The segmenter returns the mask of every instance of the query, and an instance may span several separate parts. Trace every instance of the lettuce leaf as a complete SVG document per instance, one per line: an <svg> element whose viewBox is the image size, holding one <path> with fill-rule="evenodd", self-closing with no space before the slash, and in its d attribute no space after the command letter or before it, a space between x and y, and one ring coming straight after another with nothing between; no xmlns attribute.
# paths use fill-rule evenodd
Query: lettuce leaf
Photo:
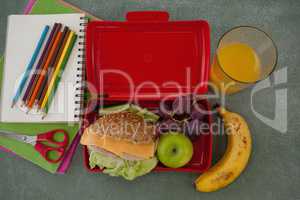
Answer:
<svg viewBox="0 0 300 200"><path fill-rule="evenodd" d="M142 108L136 105L132 104L124 104L122 105L112 106L105 108L99 110L99 114L102 115L116 113L124 111L131 112L136 114L144 118L145 121L150 122L156 122L159 118L159 116L150 111L145 108Z"/></svg>
<svg viewBox="0 0 300 200"><path fill-rule="evenodd" d="M121 176L127 180L134 180L136 177L144 175L150 172L156 166L158 161L156 157L154 157L150 159L138 161L125 160L119 157L113 157L105 155L104 154L97 151L92 151L90 152L89 163L91 168L93 168L97 166L103 169L103 173L105 173L111 176Z"/></svg>

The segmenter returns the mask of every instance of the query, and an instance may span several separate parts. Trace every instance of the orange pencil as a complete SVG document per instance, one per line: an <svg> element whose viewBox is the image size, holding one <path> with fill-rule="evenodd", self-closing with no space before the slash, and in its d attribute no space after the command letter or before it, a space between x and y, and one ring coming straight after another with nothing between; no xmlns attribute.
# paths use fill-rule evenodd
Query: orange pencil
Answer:
<svg viewBox="0 0 300 200"><path fill-rule="evenodd" d="M62 35L62 33L63 32L59 31L55 39L45 63L45 64L42 69L41 74L36 84L32 94L28 102L27 106L29 109L32 108L32 107L34 103L39 90L41 89L41 84L45 78L46 73L50 63L52 57L53 57L56 47L57 49L58 43Z"/></svg>

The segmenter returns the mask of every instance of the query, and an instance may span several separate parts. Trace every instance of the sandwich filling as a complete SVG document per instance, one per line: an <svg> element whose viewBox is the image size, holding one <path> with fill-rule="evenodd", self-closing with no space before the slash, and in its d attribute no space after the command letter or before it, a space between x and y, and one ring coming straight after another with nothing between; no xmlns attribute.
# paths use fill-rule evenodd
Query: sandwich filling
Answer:
<svg viewBox="0 0 300 200"><path fill-rule="evenodd" d="M100 118L87 128L85 129L81 139L81 144L88 146L90 156L89 159L91 169L97 166L103 170L103 172L113 176L121 176L128 180L132 180L137 177L145 174L151 171L156 166L158 161L155 156L156 146L156 128L155 123L159 117L153 113L135 105L128 104L120 106L112 107L100 111Z"/></svg>
<svg viewBox="0 0 300 200"><path fill-rule="evenodd" d="M110 136L106 135L99 136L94 132L90 132L90 130L86 129L81 139L81 144L86 145L92 145L113 153L125 159L126 155L131 155L138 158L137 159L137 160L144 159L148 159L154 156L156 146L154 141L144 144L145 143L137 144L133 143L126 140L122 140L116 139Z"/></svg>

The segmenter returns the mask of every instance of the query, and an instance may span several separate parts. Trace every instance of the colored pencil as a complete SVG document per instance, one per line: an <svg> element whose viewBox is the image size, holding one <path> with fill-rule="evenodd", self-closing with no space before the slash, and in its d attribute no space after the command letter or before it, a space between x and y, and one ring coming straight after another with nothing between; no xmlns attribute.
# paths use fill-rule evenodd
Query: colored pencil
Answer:
<svg viewBox="0 0 300 200"><path fill-rule="evenodd" d="M44 119L48 112L49 108L50 105L53 99L57 89L67 62L72 50L76 40L77 36L73 31L71 31L68 37L68 39L63 51L60 59L57 66L52 78L50 82L44 99L41 105L41 109L43 113L43 115L42 119Z"/></svg>
<svg viewBox="0 0 300 200"><path fill-rule="evenodd" d="M30 73L38 56L42 46L46 38L47 34L49 30L49 26L47 25L46 25L43 30L42 32L39 40L32 56L29 63L28 64L26 69L20 82L17 90L13 98L11 107L13 107L15 105L19 98L24 88L26 83L29 78Z"/></svg>
<svg viewBox="0 0 300 200"><path fill-rule="evenodd" d="M44 112L43 118L47 115L49 108L49 106L52 100L57 89L64 70L70 55L74 46L77 36L74 32L71 32L71 33L65 46L57 67L50 82L44 99L41 106L41 110L42 108Z"/></svg>
<svg viewBox="0 0 300 200"><path fill-rule="evenodd" d="M41 109L41 106L46 94L47 90L49 86L49 84L58 65L58 63L60 59L63 52L64 48L66 44L70 34L71 34L71 30L69 29L65 37L62 45L59 51L57 59L55 63L54 62L54 67L53 71L51 75L51 79L50 77L47 84L47 89L44 90L42 96L43 97L39 100L38 105L38 109Z"/></svg>
<svg viewBox="0 0 300 200"><path fill-rule="evenodd" d="M37 74L40 70L43 64L44 60L47 55L48 50L53 38L53 36L57 29L58 24L56 23L55 23L52 29L45 46L44 47L42 54L39 59L38 64L36 66L34 73L32 73L30 81L24 94L22 100L25 104L30 95L31 91L33 88L34 83L38 74Z"/></svg>
<svg viewBox="0 0 300 200"><path fill-rule="evenodd" d="M35 75L33 83L30 88L28 96L26 100L25 104L27 107L28 108L27 113L30 111L31 107L28 106L29 102L36 87L38 81L43 71L44 66L49 56L49 54L51 50L56 38L58 33L60 30L62 25L59 23L57 23L57 26L52 28L55 28L55 30L52 37L51 41L50 41L49 45L46 50L45 55L38 70L36 72L35 70Z"/></svg>
<svg viewBox="0 0 300 200"><path fill-rule="evenodd" d="M62 46L66 35L68 31L69 30L67 26L65 26L61 37L59 41L56 49L55 49L53 57L51 59L49 66L48 71L45 76L45 79L42 81L41 88L38 92L37 97L37 103L43 98L46 90L48 86L49 80L50 80L49 78L53 73L55 64L59 57L58 55L60 50L62 49Z"/></svg>
<svg viewBox="0 0 300 200"><path fill-rule="evenodd" d="M55 37L54 40L54 42L51 48L45 63L40 73L35 86L30 98L27 104L27 106L29 109L32 108L39 90L41 89L41 86L42 82L45 78L49 65L50 62L52 58L56 48L57 48L58 43L62 35L62 32L59 31Z"/></svg>

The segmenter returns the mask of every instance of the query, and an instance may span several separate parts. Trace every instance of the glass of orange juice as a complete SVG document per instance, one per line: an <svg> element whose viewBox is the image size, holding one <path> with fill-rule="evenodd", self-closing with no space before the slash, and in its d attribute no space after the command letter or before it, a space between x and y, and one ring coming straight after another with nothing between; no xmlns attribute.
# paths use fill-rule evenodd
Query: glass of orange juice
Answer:
<svg viewBox="0 0 300 200"><path fill-rule="evenodd" d="M277 61L277 49L273 41L268 34L258 28L247 26L240 26L232 29L225 33L221 38L218 44L217 50L212 63L210 75L210 80L214 86L215 86L222 92L226 94L231 94L240 91L245 88L246 88L271 75L275 68Z"/></svg>

